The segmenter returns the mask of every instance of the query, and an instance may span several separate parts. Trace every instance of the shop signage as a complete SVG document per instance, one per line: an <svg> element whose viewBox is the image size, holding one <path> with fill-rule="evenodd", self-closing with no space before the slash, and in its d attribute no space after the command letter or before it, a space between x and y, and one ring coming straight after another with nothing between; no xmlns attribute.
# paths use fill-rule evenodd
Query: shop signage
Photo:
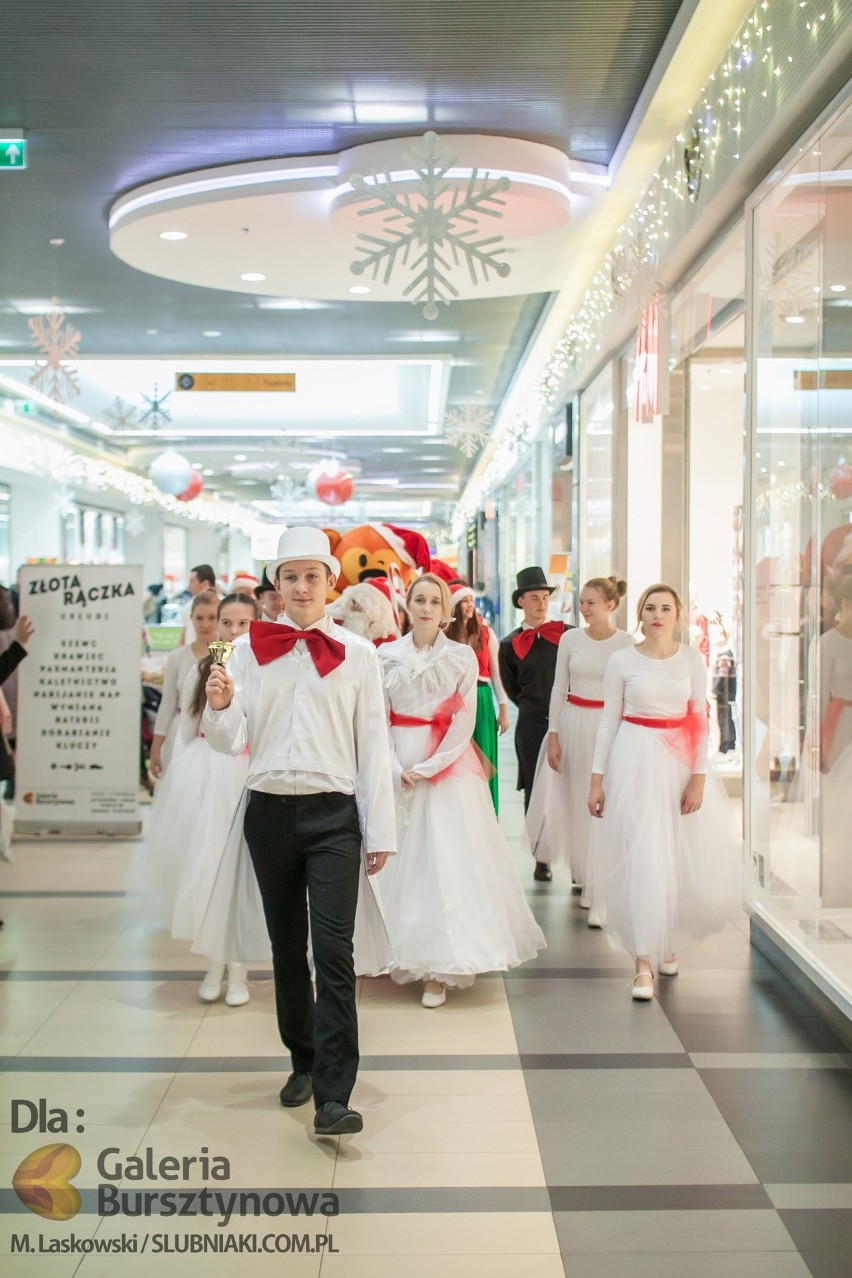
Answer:
<svg viewBox="0 0 852 1278"><path fill-rule="evenodd" d="M209 392L296 392L296 379L294 373L197 373L185 372L176 374L175 389L182 391Z"/></svg>
<svg viewBox="0 0 852 1278"><path fill-rule="evenodd" d="M19 707L15 831L25 834L137 834L140 829L137 804L140 757L140 672L143 577L142 567L52 564L23 567L20 571L20 606L36 627L26 658L19 667Z"/></svg>
<svg viewBox="0 0 852 1278"><path fill-rule="evenodd" d="M27 141L21 137L15 138L0 138L0 170L22 170L27 168Z"/></svg>

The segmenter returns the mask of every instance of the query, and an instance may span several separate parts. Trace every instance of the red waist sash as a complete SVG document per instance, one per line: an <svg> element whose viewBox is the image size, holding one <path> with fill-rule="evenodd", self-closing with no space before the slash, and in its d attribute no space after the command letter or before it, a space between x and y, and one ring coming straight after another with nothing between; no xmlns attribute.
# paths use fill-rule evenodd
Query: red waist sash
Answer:
<svg viewBox="0 0 852 1278"><path fill-rule="evenodd" d="M583 698L570 693L566 695L566 701L574 705L584 708L604 708L604 702L602 701Z"/></svg>
<svg viewBox="0 0 852 1278"><path fill-rule="evenodd" d="M437 707L433 718L429 719L397 713L394 709L390 711L389 722L392 727L427 727L431 728L427 748L427 757L431 757L445 736L455 716L465 706L464 699L456 692ZM426 780L433 784L449 776L471 774L487 780L485 765L494 769L473 743L469 741L463 752L455 761Z"/></svg>
<svg viewBox="0 0 852 1278"><path fill-rule="evenodd" d="M694 771L699 745L703 734L706 739L707 731L707 709L691 706L686 715L675 718L657 718L622 715L623 721L642 727L666 731L670 734L665 741L666 746Z"/></svg>

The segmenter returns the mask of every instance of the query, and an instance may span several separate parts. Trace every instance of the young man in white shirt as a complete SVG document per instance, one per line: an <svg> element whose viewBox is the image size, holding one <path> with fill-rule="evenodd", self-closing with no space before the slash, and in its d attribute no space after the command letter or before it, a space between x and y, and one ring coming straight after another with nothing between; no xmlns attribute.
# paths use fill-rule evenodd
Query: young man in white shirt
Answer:
<svg viewBox="0 0 852 1278"><path fill-rule="evenodd" d="M325 595L340 573L325 533L315 528L291 528L280 537L279 558L266 567L281 596L284 610L279 622L255 622L238 642L229 667L213 666L208 683L203 732L211 747L234 755L250 749L245 835L261 894L272 947L279 1032L292 1057L293 1071L279 1096L287 1107L316 1100L315 1133L330 1136L361 1131L363 1118L348 1105L359 1062L352 942L363 846L369 874L377 873L397 847L389 745L378 661L373 644L338 626L325 614ZM307 956L309 914L317 992L315 1005Z"/></svg>

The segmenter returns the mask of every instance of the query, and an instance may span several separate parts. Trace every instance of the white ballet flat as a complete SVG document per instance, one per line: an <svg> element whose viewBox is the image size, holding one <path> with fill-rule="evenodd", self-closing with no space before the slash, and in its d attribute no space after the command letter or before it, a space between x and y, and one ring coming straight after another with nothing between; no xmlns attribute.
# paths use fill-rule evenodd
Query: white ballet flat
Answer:
<svg viewBox="0 0 852 1278"><path fill-rule="evenodd" d="M581 895L578 902L579 908L585 910L589 910L591 905L590 899L586 897Z"/></svg>
<svg viewBox="0 0 852 1278"><path fill-rule="evenodd" d="M642 972L637 974L630 986L632 998L636 1001L652 1001L654 994L653 973ZM636 982L643 978L647 978L650 983L640 985Z"/></svg>
<svg viewBox="0 0 852 1278"><path fill-rule="evenodd" d="M436 1008L442 1006L446 1001L446 988L442 986L439 993L432 993L424 990L421 999L421 1005L425 1008Z"/></svg>
<svg viewBox="0 0 852 1278"><path fill-rule="evenodd" d="M225 964L212 964L199 986L198 995L201 1000L210 1003L217 1001L221 995Z"/></svg>
<svg viewBox="0 0 852 1278"><path fill-rule="evenodd" d="M595 910L590 908L589 914L587 920L587 927L594 929L600 929L602 926L602 922L599 913Z"/></svg>
<svg viewBox="0 0 852 1278"><path fill-rule="evenodd" d="M679 970L678 962L676 958L669 961L660 961L658 965L658 970L659 974L672 977L677 975Z"/></svg>
<svg viewBox="0 0 852 1278"><path fill-rule="evenodd" d="M250 995L246 980L246 969L243 963L229 963L228 967L227 984L225 998L226 1005L233 1007L245 1005L250 1001Z"/></svg>

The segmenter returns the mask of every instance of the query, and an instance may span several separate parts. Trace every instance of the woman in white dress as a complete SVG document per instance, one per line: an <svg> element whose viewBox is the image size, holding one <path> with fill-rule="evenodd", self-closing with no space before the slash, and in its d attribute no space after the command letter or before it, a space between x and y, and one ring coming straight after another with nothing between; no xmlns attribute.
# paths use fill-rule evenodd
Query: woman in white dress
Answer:
<svg viewBox="0 0 852 1278"><path fill-rule="evenodd" d="M741 840L719 779L707 774L706 668L700 652L677 642L673 635L683 608L674 589L659 583L644 590L637 611L642 641L613 655L607 667L604 682L604 710L596 741L588 807L594 821L590 845L593 901L611 938L634 956L637 970L631 989L634 1000L648 1001L653 997L654 965L662 975L677 975L676 947L681 934L699 939L721 928L742 902L743 868Z"/></svg>
<svg viewBox="0 0 852 1278"><path fill-rule="evenodd" d="M849 831L852 814L852 573L848 573L831 583L830 590L836 604L837 625L820 636L815 645L818 675L812 664L811 687L819 686L819 757L822 818L822 859L820 893L823 906L830 908L848 908L852 903L852 860Z"/></svg>
<svg viewBox="0 0 852 1278"><path fill-rule="evenodd" d="M195 941L208 909L228 831L244 790L248 769L248 755L228 756L210 748L201 730L201 715L206 704L205 687L213 660L208 654L185 678L181 694L180 735L183 743L176 752L153 803L147 839L148 854L147 875L154 894L157 923L170 929L173 938ZM250 1001L244 964L236 962L212 962L199 988L199 998L209 1003L219 999L227 970L226 1004L237 1007ZM226 596L218 606L218 638L231 641L247 631L251 622L259 617L259 606L252 594L237 592ZM232 901L217 901L217 923L224 929Z"/></svg>
<svg viewBox="0 0 852 1278"><path fill-rule="evenodd" d="M528 907L517 868L496 819L482 762L471 743L476 714L478 665L471 647L448 640L441 630L452 616L447 584L428 573L411 584L405 600L413 625L410 634L379 649L389 723L397 801L398 854L386 863L381 886L385 919L396 962L390 974L397 982L424 981L423 1007L438 1007L446 1001L446 987L469 987L478 973L511 968L533 957L546 942Z"/></svg>
<svg viewBox="0 0 852 1278"><path fill-rule="evenodd" d="M207 643L217 638L218 628L217 612L219 599L214 591L203 591L192 598L191 615L196 635L195 640L170 652L166 661L162 694L155 721L149 767L150 772L156 782L162 779L170 761L179 732L179 721L181 692L187 677L208 654Z"/></svg>
<svg viewBox="0 0 852 1278"><path fill-rule="evenodd" d="M582 885L581 908L589 910L588 922L590 927L600 927L598 914L590 900L588 860L592 820L587 807L589 781L596 738L603 711L603 684L607 663L615 652L634 645L632 636L614 627L614 613L627 588L625 582L614 577L589 579L580 592L579 607L586 628L566 630L559 643L555 676L550 702L548 735L543 742L526 820L526 834L539 860L549 864L565 862L575 882Z"/></svg>

